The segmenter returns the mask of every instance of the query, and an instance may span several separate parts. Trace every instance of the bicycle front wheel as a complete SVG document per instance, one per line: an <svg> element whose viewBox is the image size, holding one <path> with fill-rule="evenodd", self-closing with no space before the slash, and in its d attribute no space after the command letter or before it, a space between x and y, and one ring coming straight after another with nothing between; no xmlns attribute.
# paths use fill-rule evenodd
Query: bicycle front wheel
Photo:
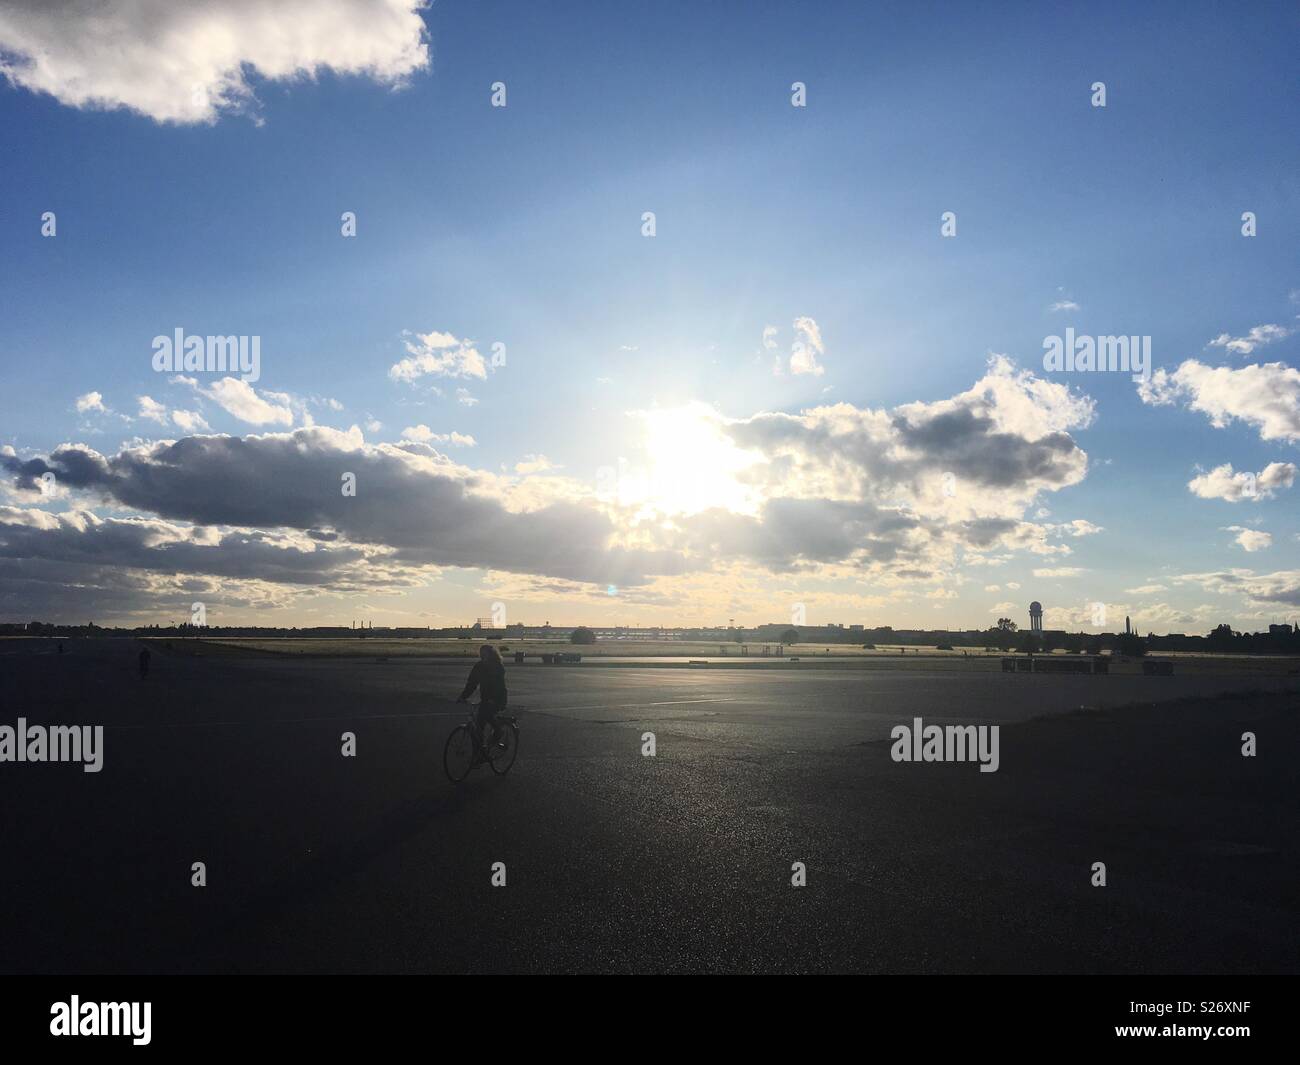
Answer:
<svg viewBox="0 0 1300 1065"><path fill-rule="evenodd" d="M505 775L514 763L517 752L519 737L519 731L517 725L512 722L503 728L489 763L493 772L499 775Z"/></svg>
<svg viewBox="0 0 1300 1065"><path fill-rule="evenodd" d="M462 724L453 729L446 742L444 753L444 769L449 779L454 783L460 783L465 779L473 766L475 749L474 739L467 725Z"/></svg>

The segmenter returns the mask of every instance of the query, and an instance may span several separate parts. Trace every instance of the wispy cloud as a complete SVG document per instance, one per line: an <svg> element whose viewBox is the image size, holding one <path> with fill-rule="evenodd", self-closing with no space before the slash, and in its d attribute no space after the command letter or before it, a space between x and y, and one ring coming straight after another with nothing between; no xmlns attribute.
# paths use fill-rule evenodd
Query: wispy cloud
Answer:
<svg viewBox="0 0 1300 1065"><path fill-rule="evenodd" d="M402 439L414 442L433 444L447 444L460 447L476 447L476 440L472 435L464 434L454 431L447 433L436 433L426 425L421 424L403 429L401 435Z"/></svg>
<svg viewBox="0 0 1300 1065"><path fill-rule="evenodd" d="M1221 347L1234 354L1249 355L1258 347L1273 343L1289 336L1294 331L1275 324L1265 324L1252 327L1245 336L1233 337L1224 332L1209 342L1208 347Z"/></svg>

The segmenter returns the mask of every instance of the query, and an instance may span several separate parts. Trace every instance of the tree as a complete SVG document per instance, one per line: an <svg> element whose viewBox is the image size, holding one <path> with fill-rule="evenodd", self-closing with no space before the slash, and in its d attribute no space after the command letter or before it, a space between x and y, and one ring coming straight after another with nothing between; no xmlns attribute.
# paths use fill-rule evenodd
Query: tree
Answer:
<svg viewBox="0 0 1300 1065"><path fill-rule="evenodd" d="M1211 649L1224 650L1233 648L1235 635L1229 624L1220 624L1214 628L1207 638L1207 644Z"/></svg>
<svg viewBox="0 0 1300 1065"><path fill-rule="evenodd" d="M570 639L571 644L596 644L596 637L593 631L589 628L585 626L579 626L573 630Z"/></svg>
<svg viewBox="0 0 1300 1065"><path fill-rule="evenodd" d="M781 642L793 644L799 642L799 632L795 629L791 628L782 633Z"/></svg>
<svg viewBox="0 0 1300 1065"><path fill-rule="evenodd" d="M997 618L997 628L993 630L993 643L1001 650L1010 650L1015 643L1015 622L1009 618Z"/></svg>
<svg viewBox="0 0 1300 1065"><path fill-rule="evenodd" d="M1145 641L1135 633L1124 633L1117 636L1115 649L1120 655L1131 657L1143 657L1146 653Z"/></svg>

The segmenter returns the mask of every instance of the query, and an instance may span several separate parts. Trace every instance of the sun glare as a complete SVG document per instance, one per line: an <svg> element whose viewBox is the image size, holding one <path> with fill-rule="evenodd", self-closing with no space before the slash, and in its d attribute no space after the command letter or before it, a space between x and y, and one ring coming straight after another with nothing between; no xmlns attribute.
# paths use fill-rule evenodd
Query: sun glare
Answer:
<svg viewBox="0 0 1300 1065"><path fill-rule="evenodd" d="M645 509L671 514L689 514L716 507L744 513L754 513L758 500L756 490L740 481L739 474L754 462L754 455L737 447L722 429L722 417L707 404L697 402L682 407L642 411L646 462L644 477L639 479L633 474L629 502L643 504Z"/></svg>

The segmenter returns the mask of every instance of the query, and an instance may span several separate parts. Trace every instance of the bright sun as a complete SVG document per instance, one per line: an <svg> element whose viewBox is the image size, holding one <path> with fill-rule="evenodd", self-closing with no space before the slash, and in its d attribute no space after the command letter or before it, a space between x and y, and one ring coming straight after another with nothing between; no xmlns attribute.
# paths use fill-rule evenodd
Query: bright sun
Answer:
<svg viewBox="0 0 1300 1065"><path fill-rule="evenodd" d="M697 402L681 407L637 412L644 425L646 464L644 471L631 471L624 502L668 514L690 514L714 507L752 514L757 510L758 494L738 477L758 457L737 447L722 429L722 417L709 405Z"/></svg>

